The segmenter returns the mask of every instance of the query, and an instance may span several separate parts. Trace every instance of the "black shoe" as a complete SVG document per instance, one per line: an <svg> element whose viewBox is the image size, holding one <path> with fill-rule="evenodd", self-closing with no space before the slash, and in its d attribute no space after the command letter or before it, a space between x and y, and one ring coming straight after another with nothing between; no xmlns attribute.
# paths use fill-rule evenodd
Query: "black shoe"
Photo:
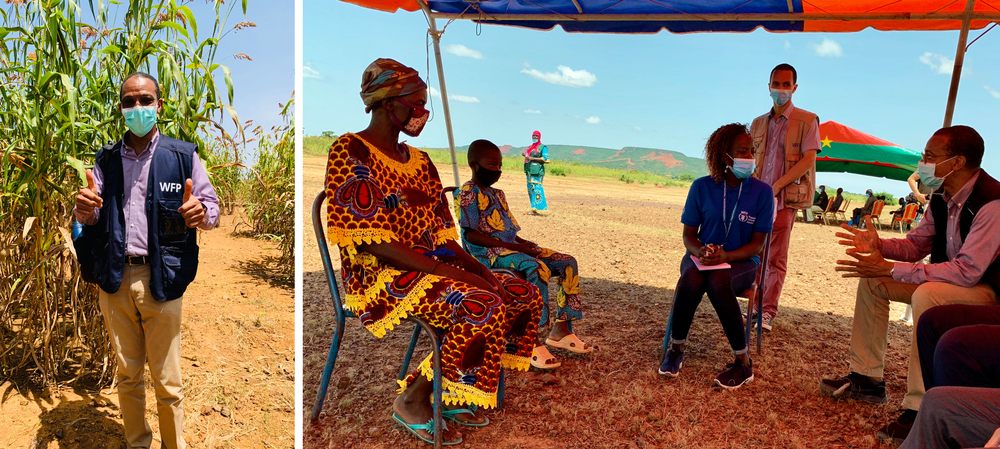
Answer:
<svg viewBox="0 0 1000 449"><path fill-rule="evenodd" d="M905 440L913 425L918 412L914 410L905 409L896 420L883 427L877 431L876 436L880 441L894 444L898 446Z"/></svg>
<svg viewBox="0 0 1000 449"><path fill-rule="evenodd" d="M674 378L679 376L679 371L682 366L684 355L683 351L678 351L671 348L667 352L662 363L658 370L659 374L669 378Z"/></svg>
<svg viewBox="0 0 1000 449"><path fill-rule="evenodd" d="M754 378L752 360L749 366L744 366L742 360L737 358L734 362L726 365L727 369L718 375L715 379L716 385L728 390L734 390L745 384L752 382Z"/></svg>
<svg viewBox="0 0 1000 449"><path fill-rule="evenodd" d="M880 381L876 382L872 378L853 372L849 373L851 374L838 379L823 379L820 383L820 389L823 394L836 398L844 398L855 399L874 404L882 404L887 402L885 390L885 381Z"/></svg>

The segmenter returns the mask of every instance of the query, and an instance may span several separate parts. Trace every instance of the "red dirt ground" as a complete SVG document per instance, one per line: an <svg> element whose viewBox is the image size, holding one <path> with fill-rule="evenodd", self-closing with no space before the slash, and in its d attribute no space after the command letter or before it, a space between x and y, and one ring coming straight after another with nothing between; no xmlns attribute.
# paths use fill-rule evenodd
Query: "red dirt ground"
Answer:
<svg viewBox="0 0 1000 449"><path fill-rule="evenodd" d="M732 393L712 388L712 380L731 360L730 349L709 301L702 301L689 337L689 347L681 377L669 380L656 375L663 335L683 250L679 219L687 189L550 176L545 185L551 212L548 216L519 215L529 208L521 176L509 173L500 181L527 239L573 255L579 260L584 318L573 327L582 338L601 348L586 358L555 351L563 364L546 383L538 373L508 372L507 396L501 408L487 412L492 424L480 429L461 428L465 441L460 447L509 449L526 448L885 448L873 438L876 429L894 418L905 388L906 363L911 326L895 319L890 323L886 375L890 403L878 406L850 401L835 401L821 395L817 384L822 377L846 375L848 346L857 281L842 278L832 269L844 250L836 242L834 227L797 223L793 231L787 280L774 332L765 335L762 353L753 352L756 381ZM398 369L410 335L410 325L401 326L382 339L373 338L355 319L346 324L346 335L320 420L303 428L306 448L427 448L392 423L390 416ZM334 327L331 301L311 232L307 232L304 257L304 414L309 417ZM321 188L325 158L308 158L304 170L307 205ZM451 184L449 167L441 166L441 178ZM892 317L901 315L904 307L893 304ZM427 353L425 340L414 359ZM312 223L306 206L304 223Z"/></svg>

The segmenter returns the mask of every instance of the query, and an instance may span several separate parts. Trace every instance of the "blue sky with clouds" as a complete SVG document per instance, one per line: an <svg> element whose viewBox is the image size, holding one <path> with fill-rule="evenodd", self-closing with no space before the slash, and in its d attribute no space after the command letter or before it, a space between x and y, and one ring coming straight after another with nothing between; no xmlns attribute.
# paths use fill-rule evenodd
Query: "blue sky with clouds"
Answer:
<svg viewBox="0 0 1000 449"><path fill-rule="evenodd" d="M295 87L294 0L249 0L245 19L238 2L227 22L227 29L231 29L238 23L245 21L256 23L256 27L231 32L221 40L215 62L230 67L234 86L234 107L242 122L251 118L267 130L274 126L281 126L285 124L280 116L281 109L278 105L287 103L292 96ZM187 4L194 13L199 26L199 38L204 39L208 38L215 20L214 5L201 1L194 1ZM109 21L122 22L126 8L120 7L116 11L112 5ZM89 12L89 3L83 2L84 14L81 21L90 24L94 20ZM231 134L235 127L227 115L220 121ZM219 86L224 90L223 73L220 68L215 74ZM251 61L233 58L235 53L244 53L250 57ZM228 2L223 8L230 7Z"/></svg>
<svg viewBox="0 0 1000 449"><path fill-rule="evenodd" d="M918 151L942 124L958 32L865 32L836 34L755 32L743 34L717 33L676 35L664 32L654 35L569 34L557 28L548 32L475 24L465 20L449 24L441 42L457 146L485 137L498 144L528 145L532 130L541 130L543 142L616 148L631 146L662 148L700 157L707 137L721 124L750 121L770 108L767 84L770 68L784 61L796 66L800 84L792 103L819 114L821 121L833 120ZM422 13L384 13L341 2L304 0L303 122L306 135L365 129L369 120L359 96L361 72L378 57L390 57L418 69L436 94L438 85L433 54L426 38L427 23ZM967 54L953 123L973 126L983 135L988 149L983 168L1000 174L1000 163L989 155L1000 147L1000 51L1000 31L994 30L977 41ZM906 183L856 175L819 173L818 182L861 193L868 188L906 194ZM408 140L416 146L447 147L447 139L439 95L433 98L434 114L420 137ZM983 31L972 31L970 41Z"/></svg>

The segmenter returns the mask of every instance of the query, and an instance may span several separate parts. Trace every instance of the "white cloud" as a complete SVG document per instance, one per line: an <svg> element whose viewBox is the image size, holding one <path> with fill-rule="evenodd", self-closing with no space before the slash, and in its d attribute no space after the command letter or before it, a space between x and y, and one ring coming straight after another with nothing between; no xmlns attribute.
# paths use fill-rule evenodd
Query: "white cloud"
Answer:
<svg viewBox="0 0 1000 449"><path fill-rule="evenodd" d="M479 99L475 97L462 95L449 95L449 99L456 101L470 103L480 103Z"/></svg>
<svg viewBox="0 0 1000 449"><path fill-rule="evenodd" d="M954 64L954 60L943 55L927 52L926 52L920 56L919 61L929 66L937 74L952 74Z"/></svg>
<svg viewBox="0 0 1000 449"><path fill-rule="evenodd" d="M601 121L600 117L594 116L590 116L584 121L589 124L599 124Z"/></svg>
<svg viewBox="0 0 1000 449"><path fill-rule="evenodd" d="M818 56L825 57L839 57L843 56L843 51L841 45L832 39L824 38L821 44L811 44L811 45ZM789 48L787 44L785 48Z"/></svg>
<svg viewBox="0 0 1000 449"><path fill-rule="evenodd" d="M532 114L539 114L543 113L539 110L527 109L523 112L525 113Z"/></svg>
<svg viewBox="0 0 1000 449"><path fill-rule="evenodd" d="M641 132L643 130L640 127L636 126L634 126L634 130L637 131Z"/></svg>
<svg viewBox="0 0 1000 449"><path fill-rule="evenodd" d="M313 68L311 63L307 63L303 64L303 68L302 72L303 78L323 79L323 77L321 73Z"/></svg>
<svg viewBox="0 0 1000 449"><path fill-rule="evenodd" d="M482 53L478 51L471 49L460 44L451 44L445 47L445 51L453 54L458 56L474 58L475 59L483 59L484 57Z"/></svg>
<svg viewBox="0 0 1000 449"><path fill-rule="evenodd" d="M478 98L471 96L452 94L449 95L449 100L462 102L469 103L480 103L480 100ZM430 95L440 98L441 96L440 92L436 89L434 87L430 87L429 90Z"/></svg>
<svg viewBox="0 0 1000 449"><path fill-rule="evenodd" d="M791 45L790 41L785 40L784 49L786 49L786 50L790 49Z"/></svg>
<svg viewBox="0 0 1000 449"><path fill-rule="evenodd" d="M984 85L984 87L994 98L999 99L1000 99L1000 92L994 89L989 86Z"/></svg>
<svg viewBox="0 0 1000 449"><path fill-rule="evenodd" d="M521 72L529 75L534 78L545 82L572 87L592 87L597 81L597 77L593 74L585 70L573 70L569 67L565 66L557 66L558 72L542 72L536 69L522 69Z"/></svg>

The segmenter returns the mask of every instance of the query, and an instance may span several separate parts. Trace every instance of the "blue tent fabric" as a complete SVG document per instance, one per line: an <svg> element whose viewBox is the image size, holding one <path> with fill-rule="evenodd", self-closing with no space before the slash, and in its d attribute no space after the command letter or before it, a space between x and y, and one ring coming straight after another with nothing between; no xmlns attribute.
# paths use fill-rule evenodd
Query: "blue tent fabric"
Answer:
<svg viewBox="0 0 1000 449"><path fill-rule="evenodd" d="M558 25L568 32L611 33L656 33L664 29L674 33L707 32L749 32L761 26L770 31L787 32L803 32L804 21L772 21L750 22L722 21L707 22L703 21L667 21L657 22L615 21L601 21L597 20L577 21L568 18L563 21L492 21L488 23L544 30L549 30ZM791 12L786 0L689 1L657 0L578 0L584 14L667 14L688 15L728 13L732 14L791 13L802 13L802 0L793 0ZM565 0L494 0L476 3L467 3L463 1L429 1L428 5L434 12L459 14L464 13L471 18L478 15L505 14L533 15L538 14L580 14L573 2Z"/></svg>

